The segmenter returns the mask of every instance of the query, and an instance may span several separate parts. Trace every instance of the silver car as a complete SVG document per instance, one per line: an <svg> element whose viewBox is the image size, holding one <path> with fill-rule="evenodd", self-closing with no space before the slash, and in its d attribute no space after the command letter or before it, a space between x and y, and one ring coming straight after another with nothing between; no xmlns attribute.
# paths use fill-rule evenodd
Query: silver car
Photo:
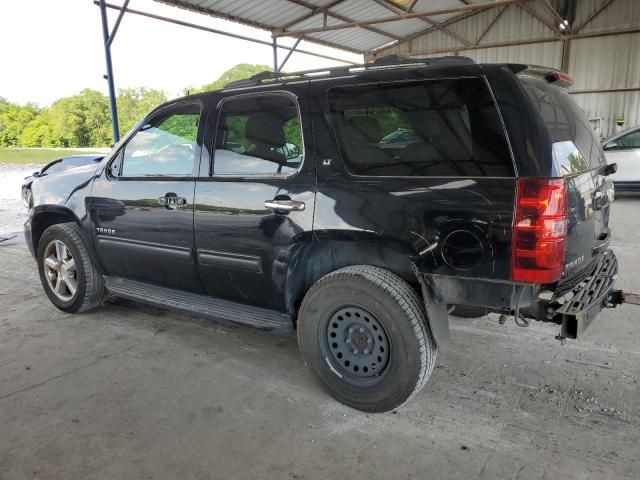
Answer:
<svg viewBox="0 0 640 480"><path fill-rule="evenodd" d="M608 164L617 163L618 167L616 173L611 176L613 182L617 191L640 191L640 125L626 130L604 141L603 146Z"/></svg>

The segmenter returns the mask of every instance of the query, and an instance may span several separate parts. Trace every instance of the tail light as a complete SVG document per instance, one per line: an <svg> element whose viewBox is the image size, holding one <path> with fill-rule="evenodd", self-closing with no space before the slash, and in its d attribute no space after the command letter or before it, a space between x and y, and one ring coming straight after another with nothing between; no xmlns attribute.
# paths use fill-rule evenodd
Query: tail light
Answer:
<svg viewBox="0 0 640 480"><path fill-rule="evenodd" d="M565 180L560 178L518 178L512 244L512 256L511 277L513 281L546 284L559 280L563 271L567 234L567 194Z"/></svg>
<svg viewBox="0 0 640 480"><path fill-rule="evenodd" d="M555 71L546 75L545 78L548 83L555 83L565 87L569 87L573 85L573 81L571 77L567 74L562 72Z"/></svg>

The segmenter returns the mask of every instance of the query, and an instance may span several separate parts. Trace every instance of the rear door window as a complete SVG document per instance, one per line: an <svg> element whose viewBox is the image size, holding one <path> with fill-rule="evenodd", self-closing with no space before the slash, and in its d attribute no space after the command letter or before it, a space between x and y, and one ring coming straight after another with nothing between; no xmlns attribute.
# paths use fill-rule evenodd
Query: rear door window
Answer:
<svg viewBox="0 0 640 480"><path fill-rule="evenodd" d="M224 100L221 107L215 143L214 174L243 176L250 175L289 175L295 173L303 162L303 145L299 111L295 100L290 96L279 93L268 94L244 95Z"/></svg>
<svg viewBox="0 0 640 480"><path fill-rule="evenodd" d="M328 98L332 121L344 161L348 170L356 175L387 176L507 177L514 176L513 164L501 120L486 83L480 78L453 79L367 84L336 87L329 90Z"/></svg>

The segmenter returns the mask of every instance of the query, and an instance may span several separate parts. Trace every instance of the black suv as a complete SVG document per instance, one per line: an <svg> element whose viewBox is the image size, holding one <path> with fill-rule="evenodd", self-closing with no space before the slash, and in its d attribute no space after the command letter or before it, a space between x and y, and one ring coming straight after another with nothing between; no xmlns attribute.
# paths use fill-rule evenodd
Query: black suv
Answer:
<svg viewBox="0 0 640 480"><path fill-rule="evenodd" d="M266 73L213 92L190 96L163 104L139 122L100 164L65 171L34 181L32 206L25 228L28 244L37 262L45 292L56 307L67 312L82 312L98 305L107 293L206 317L277 331L295 327L304 359L325 388L342 403L367 411L386 411L399 406L419 391L431 374L438 350L446 348L449 333L448 314L453 307L471 317L490 311L512 315L522 325L533 319L560 323L562 338L577 338L600 310L609 304L618 264L609 244L608 216L613 190L603 152L584 115L565 90L571 79L550 69L511 64L481 65L462 57L410 60L392 58L357 67L277 75Z"/></svg>

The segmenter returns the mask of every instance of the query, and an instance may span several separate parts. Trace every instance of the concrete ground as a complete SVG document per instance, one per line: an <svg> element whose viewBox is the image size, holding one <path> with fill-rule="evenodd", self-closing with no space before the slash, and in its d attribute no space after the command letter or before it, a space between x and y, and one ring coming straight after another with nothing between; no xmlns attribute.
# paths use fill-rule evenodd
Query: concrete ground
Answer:
<svg viewBox="0 0 640 480"><path fill-rule="evenodd" d="M303 366L294 335L279 336L230 327L117 300L87 314L72 316L57 311L43 295L34 263L21 242L0 246L0 479L317 479L359 478L376 479L476 479L611 479L640 478L640 405L638 393L640 373L640 307L626 305L603 313L582 341L562 345L554 339L556 327L540 324L520 329L511 321L500 327L494 315L471 321L452 318L451 349L439 357L437 367L424 390L409 405L389 414L364 414L340 405L323 392ZM640 198L618 198L613 209L614 247L620 259L619 288L640 292Z"/></svg>

